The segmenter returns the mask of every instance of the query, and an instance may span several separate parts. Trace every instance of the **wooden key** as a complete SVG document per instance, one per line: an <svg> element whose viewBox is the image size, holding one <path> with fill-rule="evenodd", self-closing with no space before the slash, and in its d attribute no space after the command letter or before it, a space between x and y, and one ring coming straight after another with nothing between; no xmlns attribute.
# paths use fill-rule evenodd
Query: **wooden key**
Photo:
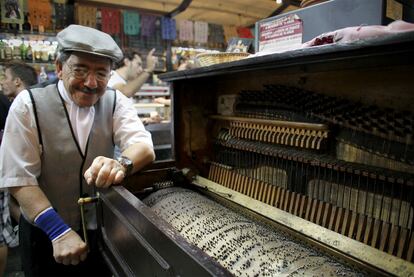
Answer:
<svg viewBox="0 0 414 277"><path fill-rule="evenodd" d="M328 203L325 203L325 206L322 219L322 223L321 223L323 227L328 228L329 222L330 216L331 218L332 204Z"/></svg>
<svg viewBox="0 0 414 277"><path fill-rule="evenodd" d="M331 210L331 214L329 218L328 228L327 226L327 228L331 230L334 230L336 219L338 211L339 208L336 206L332 206Z"/></svg>
<svg viewBox="0 0 414 277"><path fill-rule="evenodd" d="M385 251L388 239L389 239L390 223L384 222L383 221L382 228L380 238L380 245L379 249L382 251Z"/></svg>
<svg viewBox="0 0 414 277"><path fill-rule="evenodd" d="M308 197L305 195L301 195L300 198L300 206L298 216L302 217L300 218L305 218L305 212L304 210L307 205Z"/></svg>
<svg viewBox="0 0 414 277"><path fill-rule="evenodd" d="M371 246L377 248L377 245L380 232L381 232L380 227L381 229L381 221L379 219L375 219L374 222L373 233L371 242Z"/></svg>
<svg viewBox="0 0 414 277"><path fill-rule="evenodd" d="M299 209L301 202L301 195L300 193L296 193L295 196L295 204L293 214L297 216L301 216L299 214Z"/></svg>
<svg viewBox="0 0 414 277"><path fill-rule="evenodd" d="M352 212L351 210L351 217L350 224L347 236L351 238L355 238L356 234L356 227L358 220L358 214L356 212Z"/></svg>
<svg viewBox="0 0 414 277"><path fill-rule="evenodd" d="M282 206L284 211L287 211L288 209L288 205L290 201L290 195L291 197L290 191L286 189L284 195L284 201L283 206Z"/></svg>
<svg viewBox="0 0 414 277"><path fill-rule="evenodd" d="M398 242L397 251L397 257L402 258L403 258L404 250L407 242L409 238L408 233L409 235L409 232L407 228L401 228Z"/></svg>
<svg viewBox="0 0 414 277"><path fill-rule="evenodd" d="M311 210L312 204L312 198L309 197L307 201L307 203L305 213L305 218L306 220L310 221Z"/></svg>
<svg viewBox="0 0 414 277"><path fill-rule="evenodd" d="M322 221L322 216L324 213L325 207L326 205L324 204L329 204L322 201L318 201L318 204L316 218L315 223L319 225L321 225Z"/></svg>
<svg viewBox="0 0 414 277"><path fill-rule="evenodd" d="M341 229L343 221L344 213L344 209L338 207L338 210L336 219L335 223L335 227L334 231L338 233L342 230Z"/></svg>
<svg viewBox="0 0 414 277"><path fill-rule="evenodd" d="M356 236L356 240L360 241L361 243L363 240L363 234L366 228L366 224L367 216L365 215L359 214L358 219L358 223Z"/></svg>
<svg viewBox="0 0 414 277"><path fill-rule="evenodd" d="M346 235L350 224L350 211L348 209L344 209L344 215L343 222L341 230L341 233L342 235Z"/></svg>
<svg viewBox="0 0 414 277"><path fill-rule="evenodd" d="M373 231L374 221L371 217L367 217L366 224L366 228L364 233L363 242L364 243L372 246L370 239L371 241L371 236L373 236Z"/></svg>
<svg viewBox="0 0 414 277"><path fill-rule="evenodd" d="M277 187L276 192L276 196L274 206L278 208L280 208L280 198L282 197L280 197L282 193L281 190L283 190L279 187Z"/></svg>
<svg viewBox="0 0 414 277"><path fill-rule="evenodd" d="M295 203L296 197L296 193L294 192L290 192L291 196L289 203L288 212L291 214L293 214L293 210Z"/></svg>
<svg viewBox="0 0 414 277"><path fill-rule="evenodd" d="M413 257L414 259L414 233L412 232L411 231L411 236L409 245L407 253L407 258L406 260L413 262L414 262Z"/></svg>
<svg viewBox="0 0 414 277"><path fill-rule="evenodd" d="M394 226L391 227L390 237L389 239L388 248L387 252L392 255L393 255L394 252L396 252L396 248L395 250L398 240L398 238L400 230L399 226L394 225Z"/></svg>
<svg viewBox="0 0 414 277"><path fill-rule="evenodd" d="M318 205L319 200L315 199L316 198L312 199L312 206L311 210L310 221L316 223L315 220L316 220L316 216Z"/></svg>

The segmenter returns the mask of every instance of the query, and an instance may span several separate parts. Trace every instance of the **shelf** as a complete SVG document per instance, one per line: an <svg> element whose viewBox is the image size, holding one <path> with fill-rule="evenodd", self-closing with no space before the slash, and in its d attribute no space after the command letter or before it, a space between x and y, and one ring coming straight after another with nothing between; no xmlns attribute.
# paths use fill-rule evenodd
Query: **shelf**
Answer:
<svg viewBox="0 0 414 277"><path fill-rule="evenodd" d="M350 43L340 43L306 48L251 58L247 58L242 60L187 70L166 73L158 76L162 81L170 81L200 78L260 70L264 71L269 70L285 68L294 68L299 72L319 72L335 70L339 67L343 69L374 68L380 66L403 65L408 64L414 55L414 32L406 32L404 33L398 33L384 37L357 41Z"/></svg>
<svg viewBox="0 0 414 277"><path fill-rule="evenodd" d="M20 36L25 36L44 37L56 37L57 33L55 32L43 32L43 33L28 31L19 31L4 29L0 29L0 38L4 38L1 36L6 36L10 37L15 36L13 37Z"/></svg>
<svg viewBox="0 0 414 277"><path fill-rule="evenodd" d="M10 61L14 61L18 60L28 64L31 65L47 66L51 66L55 67L54 61L46 62L36 62L24 60L18 59L3 59L5 60L0 60L0 64L4 64L10 62Z"/></svg>
<svg viewBox="0 0 414 277"><path fill-rule="evenodd" d="M160 86L144 85L136 94L135 92L135 96L169 96L170 94L170 87L168 86Z"/></svg>

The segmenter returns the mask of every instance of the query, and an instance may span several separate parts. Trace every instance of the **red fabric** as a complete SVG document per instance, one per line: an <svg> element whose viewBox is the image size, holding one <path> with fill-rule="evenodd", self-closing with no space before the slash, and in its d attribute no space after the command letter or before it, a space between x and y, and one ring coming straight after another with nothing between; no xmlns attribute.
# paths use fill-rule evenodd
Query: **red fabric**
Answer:
<svg viewBox="0 0 414 277"><path fill-rule="evenodd" d="M121 30L120 29L120 11L116 9L104 8L101 9L102 23L102 31L110 35L119 34Z"/></svg>
<svg viewBox="0 0 414 277"><path fill-rule="evenodd" d="M238 27L237 30L238 36L241 38L254 38L254 36L253 36L251 31L250 28L242 27Z"/></svg>

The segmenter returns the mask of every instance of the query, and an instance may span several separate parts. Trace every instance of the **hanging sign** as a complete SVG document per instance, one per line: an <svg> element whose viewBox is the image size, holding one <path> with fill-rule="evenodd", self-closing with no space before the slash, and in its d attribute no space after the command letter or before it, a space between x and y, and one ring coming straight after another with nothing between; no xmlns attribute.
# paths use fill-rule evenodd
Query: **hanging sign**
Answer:
<svg viewBox="0 0 414 277"><path fill-rule="evenodd" d="M303 26L302 21L297 14L292 14L285 16L269 21L260 23L258 27L258 41L259 39L258 51L275 52L281 52L297 48L301 46L302 42Z"/></svg>

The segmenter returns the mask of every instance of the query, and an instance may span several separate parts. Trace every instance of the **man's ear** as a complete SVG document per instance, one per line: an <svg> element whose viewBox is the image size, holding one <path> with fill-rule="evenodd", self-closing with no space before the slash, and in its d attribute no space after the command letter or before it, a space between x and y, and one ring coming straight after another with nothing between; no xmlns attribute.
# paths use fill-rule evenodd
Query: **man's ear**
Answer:
<svg viewBox="0 0 414 277"><path fill-rule="evenodd" d="M55 63L56 69L56 73L57 77L61 80L63 75L63 66L61 62L56 60Z"/></svg>
<svg viewBox="0 0 414 277"><path fill-rule="evenodd" d="M15 77L14 80L13 80L16 87L24 87L24 83L23 82L20 78L21 77Z"/></svg>

